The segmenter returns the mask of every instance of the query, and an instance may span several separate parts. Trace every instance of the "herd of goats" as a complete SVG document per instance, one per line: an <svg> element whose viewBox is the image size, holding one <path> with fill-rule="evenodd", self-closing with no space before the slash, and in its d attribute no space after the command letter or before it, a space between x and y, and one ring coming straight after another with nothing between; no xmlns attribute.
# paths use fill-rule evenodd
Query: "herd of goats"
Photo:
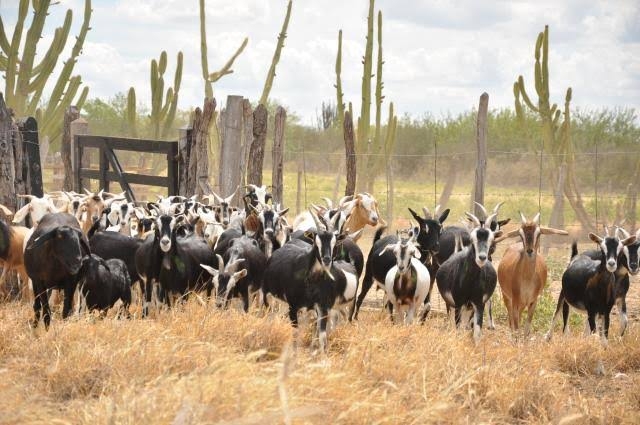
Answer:
<svg viewBox="0 0 640 425"><path fill-rule="evenodd" d="M121 300L118 314L128 317L133 285L138 281L142 298L142 317L148 316L152 304L170 307L193 293L206 292L207 299L214 298L216 307L225 309L232 298L241 298L245 312L254 298L263 309L275 298L288 304L291 323L297 327L299 309L316 311L319 346L325 352L327 341L327 322L341 313L353 321L374 281L386 294L386 303L391 319L411 324L418 311L421 323L429 314L434 281L448 309L453 309L456 326L472 327L475 340L480 339L485 306L488 305L489 325L492 329L491 297L499 281L511 328L518 331L521 313L528 309L524 333L528 335L536 304L547 279L547 267L539 249L541 235L567 235L566 231L540 226L538 213L531 221L521 213L521 225L508 233L502 228L510 219L498 220L499 204L490 213L478 203L480 214L466 213L467 224L443 227L450 210L432 212L423 207L423 216L408 208L415 222L408 229L384 236L385 226L374 197L366 192L343 198L336 205L325 197L326 206L314 205L288 222L287 210L274 203L265 186L247 185L240 194L244 209L231 206L237 191L226 199L214 194L200 199L171 196L138 205L126 201L123 194L56 192L40 197L24 195L28 202L15 213L0 205L2 212L12 223L0 219L0 288L10 270L17 271L23 299L33 299L33 328L39 324L41 313L46 328L50 326L52 290L63 291L62 318L70 315L76 288L79 292L78 309L105 312ZM637 274L640 237L617 227L613 235L588 234L599 248L579 254L575 241L571 248L571 260L562 277L562 287L548 337L561 310L566 332L569 306L588 313L587 333L598 331L604 343L608 337L609 317L614 303L618 308L622 335L627 323L625 297L629 287L629 275ZM366 262L357 241L366 225L378 227ZM512 238L521 240L507 248L496 271L491 261L497 242Z"/></svg>

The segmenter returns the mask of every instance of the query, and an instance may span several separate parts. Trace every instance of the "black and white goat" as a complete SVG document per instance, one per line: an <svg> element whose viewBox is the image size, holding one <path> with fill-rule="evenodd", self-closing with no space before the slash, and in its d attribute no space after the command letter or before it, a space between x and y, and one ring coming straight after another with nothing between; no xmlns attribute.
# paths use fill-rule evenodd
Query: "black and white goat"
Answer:
<svg viewBox="0 0 640 425"><path fill-rule="evenodd" d="M388 272L397 262L392 252L384 252L385 246L397 243L399 239L396 235L381 236L385 229L381 227L375 233L372 247L367 260L361 291L357 299L352 319L357 319L358 312L364 299L374 282L382 289ZM419 246L422 262L428 266L432 257L437 254L440 248L440 236L442 232L442 224L448 216L450 210L446 209L439 215L439 205L432 215L426 207L423 207L424 217L419 216L416 212L409 208L409 211L418 222L419 230L416 241ZM431 276L430 288L425 301L425 307L421 320L425 319L431 307L430 300L431 289L433 285L433 276Z"/></svg>
<svg viewBox="0 0 640 425"><path fill-rule="evenodd" d="M578 310L587 312L590 333L596 332L596 319L600 319L601 323L598 329L603 343L607 341L610 319L610 313L616 300L617 286L621 282L615 277L618 269L618 261L625 247L632 244L636 241L637 236L633 235L621 240L614 236L609 236L608 231L604 238L589 232L589 238L599 246L599 253L597 261L585 254L578 254L576 241L572 244L571 253L571 260L562 277L562 288L558 299L558 303L546 339L551 340L553 328L561 309L563 318L563 332L568 331L568 318L570 306Z"/></svg>
<svg viewBox="0 0 640 425"><path fill-rule="evenodd" d="M394 309L402 322L402 314L406 311L405 324L412 324L415 312L425 301L430 291L430 277L426 266L420 262L421 254L416 242L419 232L419 227L408 232L408 237L400 236L396 242L385 246L378 256L382 256L386 251L391 251L395 257L397 263L386 273L385 288L388 300L388 306L392 322Z"/></svg>
<svg viewBox="0 0 640 425"><path fill-rule="evenodd" d="M204 264L200 265L213 276L213 284L216 294L216 302L219 307L226 307L231 298L242 297L244 311L248 312L250 299L261 287L267 259L255 239L243 235L232 240L223 257L217 254L218 262L218 270Z"/></svg>
<svg viewBox="0 0 640 425"><path fill-rule="evenodd" d="M327 343L327 321L329 312L334 306L352 302L357 290L357 280L355 268L351 263L333 260L333 253L338 238L333 231L331 223L322 223L314 216L317 232L309 234L314 242L312 246L299 239L293 239L274 252L267 262L262 290L264 300L266 305L266 295L271 294L289 304L289 317L294 327L298 325L297 312L303 308L315 309L317 315L320 350L325 352Z"/></svg>
<svg viewBox="0 0 640 425"><path fill-rule="evenodd" d="M473 311L473 332L476 343L480 338L485 304L491 297L496 287L497 281L497 274L489 258L489 252L494 240L502 235L502 231L498 230L494 232L491 228L491 223L495 217L495 212L483 223L473 214L466 213L476 226L470 233L470 245L454 254L441 264L436 274L436 280L439 291L448 308L453 308L455 312L455 324L459 326L463 309ZM468 323L465 319L462 323Z"/></svg>
<svg viewBox="0 0 640 425"><path fill-rule="evenodd" d="M119 299L123 302L119 313L123 313L127 318L130 317L129 310L129 306L131 302L131 279L126 265L123 260L115 259L105 260L94 253L84 257L82 261L82 266L78 274L79 278L79 289L82 295L85 306L90 311L99 310L102 315L106 314L107 310L114 306Z"/></svg>
<svg viewBox="0 0 640 425"><path fill-rule="evenodd" d="M266 203L260 211L256 210L255 211L260 221L259 231L257 236L261 238L260 243L267 258L268 258L288 240L288 229L285 223L283 223L284 216L290 208L280 209L278 204L275 208Z"/></svg>

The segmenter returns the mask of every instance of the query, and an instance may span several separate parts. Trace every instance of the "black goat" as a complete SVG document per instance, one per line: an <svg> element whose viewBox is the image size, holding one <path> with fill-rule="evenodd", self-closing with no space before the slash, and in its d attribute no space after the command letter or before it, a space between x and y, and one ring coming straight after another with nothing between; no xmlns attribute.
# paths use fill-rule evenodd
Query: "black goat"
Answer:
<svg viewBox="0 0 640 425"><path fill-rule="evenodd" d="M362 303L368 292L375 281L380 289L384 289L384 284L388 271L396 265L396 258L392 252L383 252L386 246L397 243L399 239L396 235L390 235L380 238L386 228L382 227L377 230L374 237L373 244L368 257L361 291L357 299L353 313L352 318L357 320L357 316ZM409 207L409 211L418 222L419 230L416 241L419 246L422 261L429 269L430 259L439 252L442 229L442 224L448 216L450 210L446 209L437 218L432 215L426 207L422 209L426 217L420 216ZM429 292L425 299L425 308L420 320L425 320L431 306L430 301L434 278L431 276ZM435 208L434 215L438 215L439 206Z"/></svg>
<svg viewBox="0 0 640 425"><path fill-rule="evenodd" d="M625 247L634 243L636 239L636 235L620 240L616 237L609 236L608 232L604 238L589 232L589 238L600 246L598 260L591 259L590 255L578 254L577 243L573 242L571 250L571 260L562 277L562 286L557 305L546 339L551 340L554 325L561 309L563 318L563 332L568 331L568 317L570 306L578 310L587 311L589 328L591 333L596 332L596 317L601 318L600 335L604 343L608 337L611 310L616 300L617 285L616 272L618 268L618 259Z"/></svg>
<svg viewBox="0 0 640 425"><path fill-rule="evenodd" d="M216 291L216 300L219 307L226 307L230 299L236 297L242 297L244 312L248 311L251 295L259 291L262 285L264 271L266 266L267 259L255 239L244 235L231 241L230 245L224 257L217 255L218 261L218 270L203 264L200 265L213 276L213 285Z"/></svg>
<svg viewBox="0 0 640 425"><path fill-rule="evenodd" d="M130 316L128 308L131 302L131 279L125 262L119 259L113 259L105 260L101 257L94 254L83 257L82 266L78 274L79 278L79 287L86 306L89 311L98 310L104 315L118 300L122 300L121 313L124 313L127 318Z"/></svg>
<svg viewBox="0 0 640 425"><path fill-rule="evenodd" d="M31 326L36 327L40 319L41 309L45 328L49 328L51 317L47 289L64 289L64 300L62 317L66 318L71 311L73 298L77 284L78 277L77 275L82 265L82 258L91 252L87 241L81 230L77 219L68 213L49 213L42 218L27 243L24 255L24 262L27 273L31 279L35 298L33 307L35 316Z"/></svg>
<svg viewBox="0 0 640 425"><path fill-rule="evenodd" d="M307 235L315 242L311 245L299 239L293 239L272 254L267 263L262 290L264 301L269 293L289 304L289 317L294 327L298 324L297 313L301 308L314 309L317 314L320 349L325 352L327 341L326 329L329 310L337 304L342 304L353 301L357 290L357 281L355 267L346 261L333 261L333 252L337 239L329 222L322 227L313 212L311 212L316 224L317 233Z"/></svg>
<svg viewBox="0 0 640 425"><path fill-rule="evenodd" d="M448 308L454 308L456 326L460 325L462 309L473 309L474 338L477 342L481 336L484 308L485 304L491 297L495 289L497 281L497 274L489 258L489 251L494 239L503 235L500 230L493 232L490 227L491 219L495 218L495 214L491 215L482 225L475 215L467 213L468 217L474 222L475 227L470 233L470 246L469 246L454 254L439 267L436 276L438 289Z"/></svg>
<svg viewBox="0 0 640 425"><path fill-rule="evenodd" d="M129 276L132 284L140 281L140 277L137 270L135 259L137 250L143 245L143 240L116 232L106 231L108 232L95 232L89 239L89 243L91 252L101 257L105 260L116 259L122 260L126 265Z"/></svg>

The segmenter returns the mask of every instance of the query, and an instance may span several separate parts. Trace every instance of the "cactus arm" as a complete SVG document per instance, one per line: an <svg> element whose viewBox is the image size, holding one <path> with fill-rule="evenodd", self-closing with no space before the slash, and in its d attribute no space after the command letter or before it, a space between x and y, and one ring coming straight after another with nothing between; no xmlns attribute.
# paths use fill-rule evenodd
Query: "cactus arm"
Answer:
<svg viewBox="0 0 640 425"><path fill-rule="evenodd" d="M233 64L236 59L242 52L248 43L248 38L245 38L242 43L233 55L221 69L208 75L207 80L210 83L216 82L225 75L230 74L234 72L231 68Z"/></svg>
<svg viewBox="0 0 640 425"><path fill-rule="evenodd" d="M19 69L17 85L17 92L22 104L14 105L20 112L24 111L24 105L29 95L29 84L32 73L36 50L37 45L41 37L50 4L50 0L45 0L38 3L34 11L32 22L27 33ZM68 10L64 21L69 20L70 10Z"/></svg>
<svg viewBox="0 0 640 425"><path fill-rule="evenodd" d="M383 61L382 57L383 53L382 46L382 14L380 10L378 13L378 32L377 37L378 47L377 58L375 100L376 98L375 134L374 139L377 153L381 153L382 148L381 131L381 108L383 99L382 90L383 86L382 77L382 73ZM391 125L392 116L390 119L389 125Z"/></svg>
<svg viewBox="0 0 640 425"><path fill-rule="evenodd" d="M51 140L55 140L60 134L64 111L71 104L77 93L82 81L80 76L74 76L69 81L63 96L59 100L56 104L51 113L44 112L43 119L42 133L49 135Z"/></svg>
<svg viewBox="0 0 640 425"><path fill-rule="evenodd" d="M173 123L175 119L177 109L178 97L181 81L183 65L183 53L179 51L177 61L176 72L174 78L174 85L171 100L168 104L168 108L164 115L164 122L161 134L162 139L166 138L168 134L172 127Z"/></svg>
<svg viewBox="0 0 640 425"><path fill-rule="evenodd" d="M206 36L205 13L205 0L199 0L200 26L200 36L201 56L202 76L205 82L205 98L213 98L213 92L212 83L208 80L209 75L208 66L208 57Z"/></svg>
<svg viewBox="0 0 640 425"><path fill-rule="evenodd" d="M359 118L357 144L357 149L358 153L364 153L369 139L371 91L372 65L373 35L374 7L374 0L370 0L367 22L367 31L365 51L363 62L362 89L361 91L362 95L361 113ZM365 163L362 169L365 170L368 168Z"/></svg>
<svg viewBox="0 0 640 425"><path fill-rule="evenodd" d="M19 5L18 18L15 25L7 60L7 64L5 76L5 89L6 103L13 106L17 97L15 92L16 74L18 59L18 53L25 21L29 6L29 0L21 0Z"/></svg>
<svg viewBox="0 0 640 425"><path fill-rule="evenodd" d="M158 73L163 76L166 70L167 62L167 55L166 51L162 51L158 62Z"/></svg>
<svg viewBox="0 0 640 425"><path fill-rule="evenodd" d="M541 77L543 81L542 82L542 88L543 92L541 98L544 98L548 105L549 93L549 81L548 58L548 25L545 25L545 29L543 34L542 51L542 73Z"/></svg>
<svg viewBox="0 0 640 425"><path fill-rule="evenodd" d="M63 98L63 91L67 81L71 82L71 74L78 57L81 53L83 44L87 33L90 29L89 25L92 12L91 0L85 0L85 6L83 22L78 36L77 36L70 56L65 63L63 68L51 94L49 104L44 115L47 116L52 113L57 103L57 99ZM64 105L64 109L70 105Z"/></svg>
<svg viewBox="0 0 640 425"><path fill-rule="evenodd" d="M171 88L170 86L167 90L165 97L164 105L161 105L161 109L159 114L158 115L158 121L164 121L167 115L170 106L173 101L174 95L172 86Z"/></svg>
<svg viewBox="0 0 640 425"><path fill-rule="evenodd" d="M127 104L125 114L127 121L130 133L132 137L137 137L137 132L136 121L137 117L136 104L136 98L135 89L132 87L130 87L127 96Z"/></svg>
<svg viewBox="0 0 640 425"><path fill-rule="evenodd" d="M182 75L183 65L183 53L179 50L177 57L177 61L176 70L174 78L174 92L176 96L175 95L176 99L180 88Z"/></svg>
<svg viewBox="0 0 640 425"><path fill-rule="evenodd" d="M10 51L10 44L7 37L2 16L0 16L0 49L6 55L8 55Z"/></svg>
<svg viewBox="0 0 640 425"><path fill-rule="evenodd" d="M7 66L8 62L7 58L1 53L0 54L0 71L5 71Z"/></svg>
<svg viewBox="0 0 640 425"><path fill-rule="evenodd" d="M56 28L53 40L46 53L40 63L34 66L32 70L32 77L40 75L44 70L46 72L54 67L57 62L58 58L65 46L70 30L72 22L72 14L71 10L68 10L65 16L65 20L62 27ZM30 91L33 91L31 87L35 85L32 79L30 86Z"/></svg>
<svg viewBox="0 0 640 425"><path fill-rule="evenodd" d="M276 66L279 61L282 49L283 48L291 12L292 4L292 0L289 0L286 14L281 31L279 34L277 44L272 61L263 89L259 104L266 105L268 100L269 94L270 93L275 76Z"/></svg>
<svg viewBox="0 0 640 425"><path fill-rule="evenodd" d="M387 155L392 152L395 142L395 132L397 124L397 118L394 114L394 107L393 102L390 102L389 107L389 115L386 134L384 146L384 151Z"/></svg>
<svg viewBox="0 0 640 425"><path fill-rule="evenodd" d="M82 91L75 104L78 110L81 110L88 96L89 91L89 87L85 86Z"/></svg>
<svg viewBox="0 0 640 425"><path fill-rule="evenodd" d="M513 86L514 100L514 104L517 118L520 120L524 120L524 114L521 101L520 100L520 92L518 82L516 81Z"/></svg>
<svg viewBox="0 0 640 425"><path fill-rule="evenodd" d="M525 103L531 110L535 112L539 112L538 108L534 106L525 90L524 81L524 80L521 74L518 78L518 82L517 82L520 93Z"/></svg>
<svg viewBox="0 0 640 425"><path fill-rule="evenodd" d="M333 86L336 88L337 110L337 128L342 129L344 114L345 105L344 104L341 79L341 72L342 50L342 30L339 30L338 45L338 49L336 57L336 63L335 67L336 77L336 84Z"/></svg>

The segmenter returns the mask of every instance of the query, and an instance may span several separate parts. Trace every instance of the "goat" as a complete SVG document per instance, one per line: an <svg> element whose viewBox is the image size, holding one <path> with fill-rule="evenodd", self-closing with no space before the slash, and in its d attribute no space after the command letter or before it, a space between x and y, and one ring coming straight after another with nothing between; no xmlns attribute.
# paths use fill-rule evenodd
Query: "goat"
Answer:
<svg viewBox="0 0 640 425"><path fill-rule="evenodd" d="M363 228L367 225L376 226L379 224L386 225L385 220L381 218L378 209L378 202L373 196L366 192L357 194L352 201L349 201L347 207L345 209L348 215L344 227L348 232L355 232Z"/></svg>
<svg viewBox="0 0 640 425"><path fill-rule="evenodd" d="M213 285L216 291L216 300L219 307L226 307L230 299L236 297L242 297L244 311L247 312L249 308L249 302L253 294L260 290L267 259L255 239L243 235L240 237L232 240L224 256L217 255L218 261L218 270L203 264L200 265L213 276Z"/></svg>
<svg viewBox="0 0 640 425"><path fill-rule="evenodd" d="M91 254L82 258L82 265L78 274L78 281L79 289L84 299L84 303L89 311L99 310L103 316L119 299L123 303L119 313L124 313L125 317L130 317L129 310L129 306L131 302L131 281L127 267L124 261L117 259L112 259L106 260L95 254Z"/></svg>
<svg viewBox="0 0 640 425"><path fill-rule="evenodd" d="M218 212L217 221L223 225L223 228L226 228L229 224L231 216L234 211L234 208L230 206L232 200L239 188L237 188L229 197L223 198L213 192L213 199L210 194L203 198L207 199L209 205L214 205L213 200L215 200L218 202L217 208Z"/></svg>
<svg viewBox="0 0 640 425"><path fill-rule="evenodd" d="M381 255L385 247L398 241L398 236L391 235L381 238L385 228L383 227L376 231L367 262L361 290L352 315L352 319L356 319L362 303L375 280L382 290L388 271L397 263L391 251ZM442 232L442 224L448 216L450 210L446 209L438 217L439 207L436 207L434 217L425 206L423 210L425 217L420 216L409 207L409 211L418 222L419 230L416 240L424 263L428 264L431 257L437 254L440 248L440 236ZM425 320L430 308L431 289L433 285L434 279L430 277L430 288L425 300L425 308L421 320Z"/></svg>
<svg viewBox="0 0 640 425"><path fill-rule="evenodd" d="M203 280L204 269L199 264L205 264L212 267L216 264L216 258L203 238L193 234L185 237L178 237L179 225L184 219L184 214L176 217L162 213L156 220L156 227L153 235L149 235L135 254L136 268L144 284L144 299L143 316L147 316L154 282L158 282L162 295L166 295L164 301L171 307L170 296L174 295L186 297L189 290L195 290L206 289L208 297L211 293L211 286Z"/></svg>
<svg viewBox="0 0 640 425"><path fill-rule="evenodd" d="M353 205L348 203L354 198L350 195L344 197L338 202L338 206L334 209L333 202L328 198L323 198L327 204L326 208L321 206L313 205L312 206L318 216L322 216L326 220L333 220L335 213L340 215L336 228L339 229L343 229L348 216L347 209L350 211L353 207ZM307 211L303 211L294 218L292 226L293 231L300 231L304 232L313 229L315 224L311 212Z"/></svg>
<svg viewBox="0 0 640 425"><path fill-rule="evenodd" d="M462 308L473 309L474 314L473 323L473 334L476 342L480 340L483 318L484 304L489 300L495 289L497 281L496 272L489 259L489 250L495 239L502 235L502 231L498 230L494 232L491 228L491 221L496 218L494 212L483 224L474 214L466 213L476 226L470 233L470 246L454 254L441 265L436 274L436 280L439 291L448 308L454 308L456 326L460 325Z"/></svg>
<svg viewBox="0 0 640 425"><path fill-rule="evenodd" d="M30 201L14 213L13 223L16 224L20 223L28 217L32 223L26 227L36 227L44 215L51 213L55 213L59 212L53 203L52 199L46 194L42 198L32 195L18 195L19 198L25 198Z"/></svg>
<svg viewBox="0 0 640 425"><path fill-rule="evenodd" d="M317 232L307 235L315 242L311 245L299 239L293 239L274 252L267 262L262 289L262 297L266 305L266 295L271 294L289 304L289 317L294 327L298 324L297 313L301 308L315 309L317 315L319 344L322 352L326 352L327 340L326 328L329 311L335 305L352 301L357 291L357 280L354 266L346 262L332 260L337 238L329 222L322 226L319 219L315 217Z"/></svg>
<svg viewBox="0 0 640 425"><path fill-rule="evenodd" d="M99 256L105 260L118 259L123 261L126 266L131 284L140 281L140 276L137 269L135 259L137 251L143 243L143 240L125 235L117 232L97 232L88 238L91 252Z"/></svg>
<svg viewBox="0 0 640 425"><path fill-rule="evenodd" d="M551 339L555 323L561 309L563 318L563 330L566 334L568 328L568 318L570 306L578 310L587 312L590 333L596 332L596 318L601 318L601 325L599 331L603 344L607 341L610 319L610 312L616 300L616 285L617 281L615 273L618 268L618 259L625 246L633 244L636 239L636 235L620 240L614 236L609 236L608 230L603 238L590 232L588 237L600 246L598 260L593 260L590 256L577 253L577 242L573 242L571 249L571 260L569 265L562 275L562 288L559 295L557 307L552 319L550 328L546 336L547 341Z"/></svg>
<svg viewBox="0 0 640 425"><path fill-rule="evenodd" d="M451 226L444 228L440 237L440 246L438 251L432 259L431 263L428 267L431 275L431 279L434 280L440 265L453 255L455 251L456 241L460 241L461 246L467 246L471 243L470 236L470 231L467 227ZM482 212L482 217L478 217L479 222L483 224L488 221L490 230L497 231L510 222L510 218L502 220L498 220L497 216L500 208L504 202L499 202L494 208L492 212L492 218L489 220L490 215L482 204L475 202ZM492 300L490 299L487 304L488 309L489 329L495 329L492 313ZM495 251L495 243L489 249L488 255L489 261L492 261L492 255ZM470 220L468 216L466 220Z"/></svg>
<svg viewBox="0 0 640 425"><path fill-rule="evenodd" d="M0 292L5 282L7 273L12 270L16 271L20 278L20 293L23 300L28 300L28 278L24 263L24 257L23 253L25 241L32 231L26 227L7 224L4 220L0 219L0 265L2 268L2 273L0 276ZM10 216L13 214L5 207L0 205L5 215Z"/></svg>
<svg viewBox="0 0 640 425"><path fill-rule="evenodd" d="M281 221L284 216L289 210L289 208L281 209L272 208L272 205L266 204L259 213L256 209L256 212L260 221L259 232L260 241L267 259L272 255L273 251L281 247L286 241L288 237L286 228Z"/></svg>
<svg viewBox="0 0 640 425"><path fill-rule="evenodd" d="M35 318L31 323L33 327L37 326L40 319L41 308L46 330L49 326L51 314L46 290L52 288L64 288L64 302L62 314L63 319L67 317L71 311L73 297L78 279L77 274L82 265L82 258L91 252L86 238L82 232L76 218L66 213L51 213L43 216L28 241L24 256L24 262L27 273L32 281L34 297L34 307Z"/></svg>
<svg viewBox="0 0 640 425"><path fill-rule="evenodd" d="M268 187L264 185L258 186L253 184L249 184L244 187L250 190L243 196L243 201L245 204L245 211L248 216L251 212L250 206L253 206L255 208L259 208L263 205L266 205L272 197L271 193L267 192Z"/></svg>
<svg viewBox="0 0 640 425"><path fill-rule="evenodd" d="M421 254L415 243L419 232L416 228L408 233L408 238L400 237L395 243L386 245L377 256L381 256L388 250L393 252L397 263L387 273L385 279L385 286L390 314L393 322L393 311L402 318L402 310L406 310L405 324L412 324L416 309L423 304L430 290L430 277L426 266L419 261Z"/></svg>
<svg viewBox="0 0 640 425"><path fill-rule="evenodd" d="M518 331L520 322L520 317L524 309L527 308L527 318L524 333L526 337L529 333L532 319L538 299L546 283L547 277L547 266L542 255L538 253L541 235L569 235L566 231L539 226L540 213L536 214L531 221L527 220L524 214L520 213L521 219L521 227L503 235L500 240L520 236L522 243L509 246L500 261L497 272L500 287L509 318L509 324L512 330Z"/></svg>

